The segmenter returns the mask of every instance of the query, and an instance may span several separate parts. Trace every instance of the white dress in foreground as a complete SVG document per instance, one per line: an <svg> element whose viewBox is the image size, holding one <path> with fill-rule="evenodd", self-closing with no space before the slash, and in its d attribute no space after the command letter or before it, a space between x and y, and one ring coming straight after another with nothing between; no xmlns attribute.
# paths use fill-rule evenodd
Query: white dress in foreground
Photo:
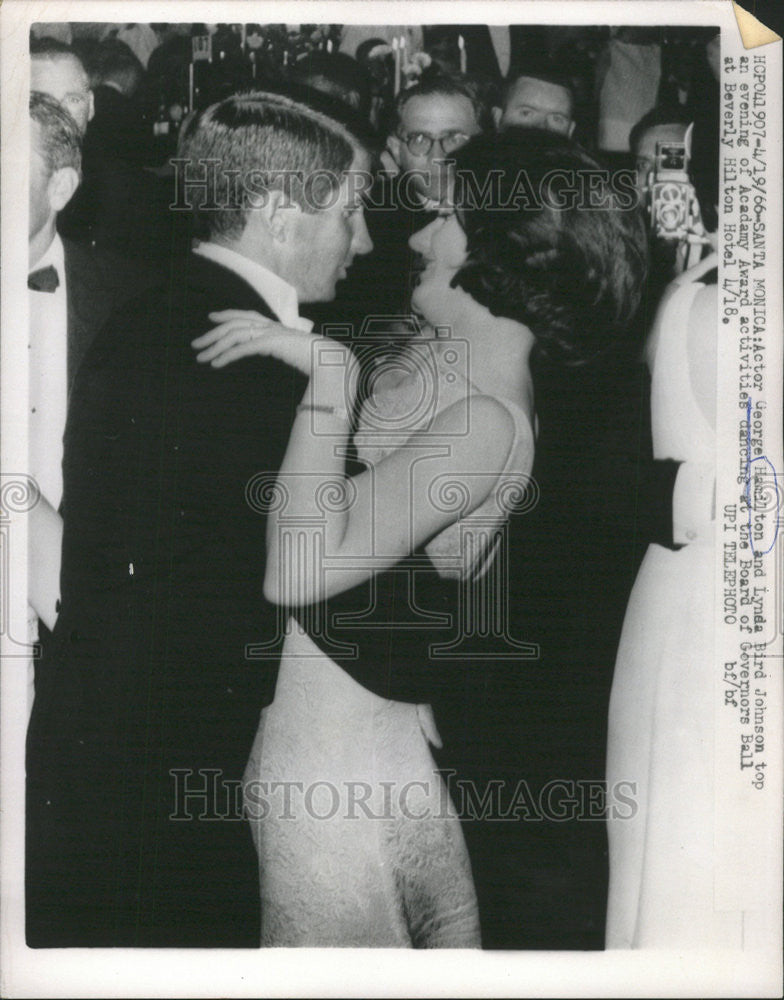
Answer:
<svg viewBox="0 0 784 1000"><path fill-rule="evenodd" d="M720 948L741 946L742 914L717 911L714 906L714 687L716 667L714 655L714 538L713 533L674 552L655 544L648 547L630 598L619 648L610 703L607 776L610 791L619 781L636 785L634 816L609 816L610 874L606 946L610 948ZM694 395L691 370L708 351L690 338L690 311L696 295L707 286L696 280L711 265L710 258L679 278L664 303L654 327L651 399L654 457L715 464L715 433ZM701 338L716 337L716 323L696 334Z"/></svg>

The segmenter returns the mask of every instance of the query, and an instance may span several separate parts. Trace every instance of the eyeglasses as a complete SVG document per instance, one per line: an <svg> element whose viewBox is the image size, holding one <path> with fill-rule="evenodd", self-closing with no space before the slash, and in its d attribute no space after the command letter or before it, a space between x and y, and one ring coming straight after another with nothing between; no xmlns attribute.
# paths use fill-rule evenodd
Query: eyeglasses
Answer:
<svg viewBox="0 0 784 1000"><path fill-rule="evenodd" d="M468 134L458 131L449 131L437 137L424 132L415 132L399 136L413 156L425 156L429 155L435 143L439 144L443 153L448 154L463 146L471 138Z"/></svg>

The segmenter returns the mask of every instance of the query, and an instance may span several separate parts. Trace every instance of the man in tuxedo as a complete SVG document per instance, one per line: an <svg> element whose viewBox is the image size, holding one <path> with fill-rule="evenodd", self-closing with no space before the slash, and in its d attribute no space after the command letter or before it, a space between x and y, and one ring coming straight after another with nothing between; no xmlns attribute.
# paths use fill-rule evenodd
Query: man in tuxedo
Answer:
<svg viewBox="0 0 784 1000"><path fill-rule="evenodd" d="M51 628L56 617L61 520L57 512L62 496L62 440L65 427L68 396L78 367L92 339L116 306L136 294L151 279L144 270L61 237L56 230L59 215L69 202L80 184L81 138L78 124L65 107L46 94L33 91L29 104L30 115L29 274L28 278L30 317L29 396L30 470L42 494L32 511L30 601L35 617L31 618L31 641L37 640L37 618Z"/></svg>
<svg viewBox="0 0 784 1000"><path fill-rule="evenodd" d="M262 707L273 699L281 627L277 610L264 599L265 521L247 490L257 474L276 475L306 379L279 361L255 356L219 370L198 362L190 342L213 327L212 312L229 308L252 310L307 331L298 303L329 298L355 256L371 249L351 171L367 167L364 151L349 132L330 119L285 98L258 94L228 98L193 119L181 138L178 205L194 207L204 241L170 269L166 281L111 318L85 358L72 390L64 450L64 526L60 614L39 671L27 753L27 939L29 946L259 946L258 863L241 809L240 783ZM245 654L249 645L267 654L251 660Z"/></svg>
<svg viewBox="0 0 784 1000"><path fill-rule="evenodd" d="M136 260L166 264L171 253L172 223L168 207L172 200L170 183L145 168L153 159L153 136L149 122L145 121L139 95L145 74L142 66L127 46L115 39L105 39L91 52L89 60L90 77L93 85L94 115L87 126L83 143L83 181L78 191L58 220L58 229L63 235Z"/></svg>

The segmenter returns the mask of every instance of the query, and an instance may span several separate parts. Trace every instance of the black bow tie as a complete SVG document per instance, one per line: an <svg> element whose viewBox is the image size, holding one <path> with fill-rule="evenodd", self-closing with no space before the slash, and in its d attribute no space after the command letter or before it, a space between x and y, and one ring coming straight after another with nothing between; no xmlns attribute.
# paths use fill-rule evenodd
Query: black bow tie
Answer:
<svg viewBox="0 0 784 1000"><path fill-rule="evenodd" d="M29 274L27 280L28 288L36 291L52 293L56 290L59 284L59 279L56 267L50 266L39 269Z"/></svg>

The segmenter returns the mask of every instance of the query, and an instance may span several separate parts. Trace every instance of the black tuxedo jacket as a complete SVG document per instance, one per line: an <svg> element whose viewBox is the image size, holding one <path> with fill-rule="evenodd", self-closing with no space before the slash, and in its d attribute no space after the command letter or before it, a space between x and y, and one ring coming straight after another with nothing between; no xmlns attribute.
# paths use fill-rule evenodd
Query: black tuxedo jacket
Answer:
<svg viewBox="0 0 784 1000"><path fill-rule="evenodd" d="M72 387L76 372L95 336L115 309L154 284L156 280L151 271L142 266L110 253L98 250L87 244L63 238L67 305L67 329L68 387Z"/></svg>
<svg viewBox="0 0 784 1000"><path fill-rule="evenodd" d="M64 453L64 531L60 615L37 676L35 704L28 737L28 942L33 945L254 946L260 941L257 868L238 788L262 708L273 696L280 635L279 612L264 600L265 522L253 484L278 472L305 380L278 361L254 357L217 370L197 362L190 340L212 327L208 313L229 307L270 312L254 290L232 272L192 253L173 271L173 282L151 291L111 318L80 366L71 395ZM267 659L248 659L248 645L267 646Z"/></svg>

